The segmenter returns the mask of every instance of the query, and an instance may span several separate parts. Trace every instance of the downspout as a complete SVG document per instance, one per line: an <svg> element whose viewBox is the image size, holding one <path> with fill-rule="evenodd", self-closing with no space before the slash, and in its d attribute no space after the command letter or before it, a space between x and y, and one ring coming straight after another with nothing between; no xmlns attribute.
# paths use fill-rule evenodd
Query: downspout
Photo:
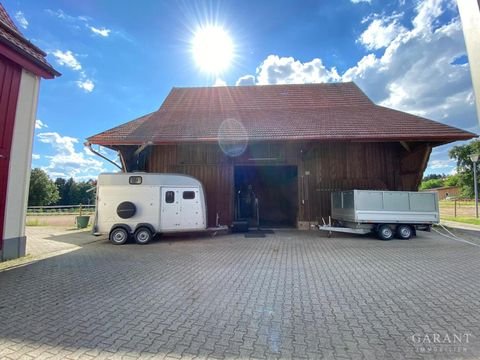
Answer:
<svg viewBox="0 0 480 360"><path fill-rule="evenodd" d="M92 148L92 144L87 141L84 144L90 151L100 157L109 162L118 168L123 172L124 172L124 169L122 167L112 160L108 158L100 153L96 151Z"/></svg>

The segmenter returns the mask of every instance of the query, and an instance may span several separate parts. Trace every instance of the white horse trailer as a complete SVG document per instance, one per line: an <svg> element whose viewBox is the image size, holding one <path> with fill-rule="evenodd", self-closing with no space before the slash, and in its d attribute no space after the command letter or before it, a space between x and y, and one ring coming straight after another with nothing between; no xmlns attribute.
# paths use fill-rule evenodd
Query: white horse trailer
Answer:
<svg viewBox="0 0 480 360"><path fill-rule="evenodd" d="M334 191L331 195L331 201L332 217L335 227L331 223L318 226L320 230L358 234L376 233L381 240L389 240L396 236L400 239L408 239L415 235L417 230L430 231L431 225L439 223L439 216L438 197L436 192L381 191L369 190Z"/></svg>
<svg viewBox="0 0 480 360"><path fill-rule="evenodd" d="M139 244L147 244L155 234L202 231L207 230L207 212L204 192L202 184L196 179L189 176L177 174L142 173L106 173L99 175L97 185L97 202L94 229L94 233L103 234L109 234L109 238L112 243L117 245L124 244L132 234L134 239Z"/></svg>

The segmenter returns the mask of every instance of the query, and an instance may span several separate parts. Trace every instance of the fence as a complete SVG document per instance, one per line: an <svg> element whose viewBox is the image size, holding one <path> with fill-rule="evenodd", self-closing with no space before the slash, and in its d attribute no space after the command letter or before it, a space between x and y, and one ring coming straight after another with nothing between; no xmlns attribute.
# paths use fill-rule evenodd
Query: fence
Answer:
<svg viewBox="0 0 480 360"><path fill-rule="evenodd" d="M439 205L440 213L441 217L475 217L475 201L471 200L440 200Z"/></svg>
<svg viewBox="0 0 480 360"><path fill-rule="evenodd" d="M78 205L51 206L31 206L27 207L27 215L60 215L79 214L81 208L82 213L90 214L95 212L95 205L86 205L80 204Z"/></svg>
<svg viewBox="0 0 480 360"><path fill-rule="evenodd" d="M81 206L82 213L89 214L93 214L95 211L95 205L82 205L51 206L31 206L27 208L27 215L60 215L79 214ZM458 217L475 217L475 202L472 200L441 200L439 203L440 212L441 216Z"/></svg>

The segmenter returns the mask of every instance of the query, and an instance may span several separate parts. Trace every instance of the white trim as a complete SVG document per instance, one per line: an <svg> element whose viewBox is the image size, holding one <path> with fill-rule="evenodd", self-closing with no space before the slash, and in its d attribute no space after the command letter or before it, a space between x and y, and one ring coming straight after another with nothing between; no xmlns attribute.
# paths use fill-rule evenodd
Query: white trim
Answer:
<svg viewBox="0 0 480 360"><path fill-rule="evenodd" d="M461 19L468 57L476 103L478 124L480 127L480 45L480 38L479 34L480 22L480 3L476 0L457 0L458 7Z"/></svg>
<svg viewBox="0 0 480 360"><path fill-rule="evenodd" d="M13 238L17 238L25 236L25 222L31 166L33 141L39 89L40 78L24 70L22 70L13 134L9 165L9 173L7 191L3 239Z"/></svg>

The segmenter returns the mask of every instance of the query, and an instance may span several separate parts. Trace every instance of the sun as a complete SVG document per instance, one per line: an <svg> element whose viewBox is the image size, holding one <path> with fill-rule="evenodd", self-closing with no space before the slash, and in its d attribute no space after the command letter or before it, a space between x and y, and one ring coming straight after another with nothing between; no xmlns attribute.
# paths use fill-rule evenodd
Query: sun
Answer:
<svg viewBox="0 0 480 360"><path fill-rule="evenodd" d="M232 61L234 50L233 42L227 31L221 27L209 25L210 26L201 27L195 32L192 43L192 50L195 62L202 71L213 74L218 74L224 72L230 65Z"/></svg>

